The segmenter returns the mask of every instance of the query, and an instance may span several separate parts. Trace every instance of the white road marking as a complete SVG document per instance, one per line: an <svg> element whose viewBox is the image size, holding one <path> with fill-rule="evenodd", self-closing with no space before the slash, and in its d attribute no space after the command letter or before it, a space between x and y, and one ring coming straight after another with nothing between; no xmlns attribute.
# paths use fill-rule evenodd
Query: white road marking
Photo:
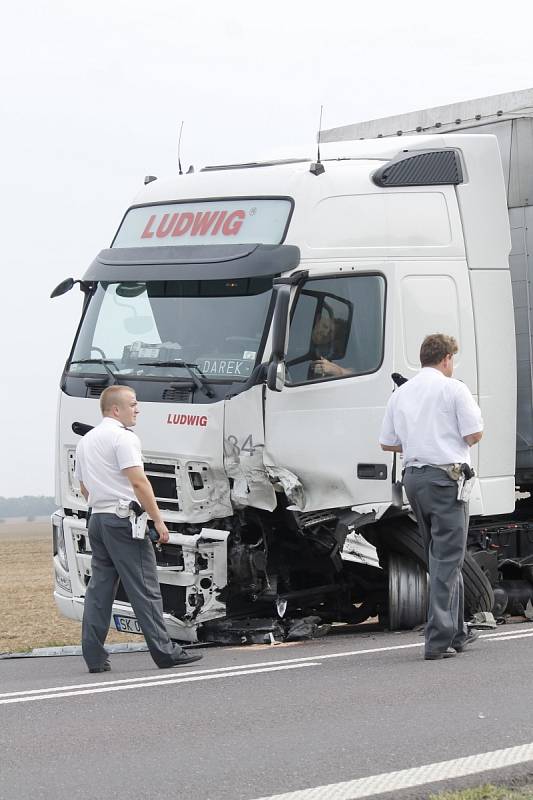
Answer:
<svg viewBox="0 0 533 800"><path fill-rule="evenodd" d="M274 666L282 669L284 665L304 665L310 662L317 662L325 659L343 657L417 647L421 647L423 643L410 644L360 650L340 652L331 654L316 655L294 659L279 659L271 661L215 668L207 670L196 670L192 672L166 673L164 678L160 675L121 679L80 684L72 684L64 686L22 690L0 694L0 699L26 695L68 691L68 690L117 685L154 682L166 682L170 679L205 675L212 673L232 672L239 670L246 670Z"/></svg>
<svg viewBox="0 0 533 800"><path fill-rule="evenodd" d="M181 676L173 679L166 678L151 682L135 683L130 683L119 685L97 684L88 689L48 693L44 694L36 694L0 699L0 705L12 704L49 699L79 696L143 688L150 688L156 686L211 680L238 676L303 668L321 665L318 663L309 662L304 664L294 664L258 669L237 670L230 672L218 672L214 674Z"/></svg>
<svg viewBox="0 0 533 800"><path fill-rule="evenodd" d="M524 633L533 633L533 628L525 623L523 623L516 626L516 628L510 628L506 625L504 625L497 631L490 631L484 635L485 638L489 636L520 636Z"/></svg>
<svg viewBox="0 0 533 800"><path fill-rule="evenodd" d="M207 675L214 673L232 672L237 670L254 669L273 666L281 666L294 663L292 659L253 663L206 669L200 669L191 671L167 672L159 672L155 675L117 679L76 684L69 684L62 686L23 690L13 692L1 693L0 698L14 697L23 695L53 692L61 692L76 689L92 688L96 686L108 686L131 683L166 681L175 678L180 678L199 675ZM313 657L307 660L317 661Z"/></svg>
<svg viewBox="0 0 533 800"><path fill-rule="evenodd" d="M258 798L255 800L357 800L389 792L420 786L434 782L476 774L491 770L529 762L533 759L533 743L508 748L398 771L374 775L363 778Z"/></svg>
<svg viewBox="0 0 533 800"><path fill-rule="evenodd" d="M504 636L503 635L490 637L483 637L493 641L510 641L518 639L529 638L533 636L533 631L528 633L516 634Z"/></svg>
<svg viewBox="0 0 533 800"><path fill-rule="evenodd" d="M212 674L222 677L222 672L227 674L239 671L252 670L260 671L261 668L272 667L282 669L291 665L305 665L311 662L318 662L328 659L387 652L423 647L424 641L413 643L346 651L288 659L283 659L208 669L166 673L164 677L159 674L152 676L147 676L68 685L35 689L30 689L4 693L0 693L0 705L3 699L55 693L73 692L75 690L89 689L127 685L147 686L151 683L158 686L162 683L171 682L175 678L181 680L190 676L208 676ZM519 630L502 630L481 635L480 639L508 641L517 638L524 638L533 636L533 630L529 629L525 633L521 625Z"/></svg>
<svg viewBox="0 0 533 800"><path fill-rule="evenodd" d="M515 628L508 629L510 628L507 626L503 626L497 631L491 631L483 634L483 638L506 637L521 636L527 633L533 634L533 626L525 624L520 624Z"/></svg>

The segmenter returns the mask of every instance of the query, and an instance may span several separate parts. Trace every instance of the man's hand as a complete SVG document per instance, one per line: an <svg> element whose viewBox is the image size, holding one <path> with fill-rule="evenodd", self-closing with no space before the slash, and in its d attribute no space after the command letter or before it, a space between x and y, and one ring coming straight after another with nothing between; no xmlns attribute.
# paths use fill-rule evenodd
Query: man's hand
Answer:
<svg viewBox="0 0 533 800"><path fill-rule="evenodd" d="M313 373L315 377L327 376L328 377L339 377L345 375L351 375L352 371L341 366L323 357L313 362Z"/></svg>
<svg viewBox="0 0 533 800"><path fill-rule="evenodd" d="M381 449L384 451L400 453L402 453L402 445L391 445L381 444Z"/></svg>
<svg viewBox="0 0 533 800"><path fill-rule="evenodd" d="M145 510L153 521L162 543L168 542L168 538L169 532L163 520L154 495L152 487L144 471L143 467L133 467L127 468L121 471L128 479L140 504Z"/></svg>
<svg viewBox="0 0 533 800"><path fill-rule="evenodd" d="M159 535L159 542L163 544L169 542L169 532L165 522L161 520L161 521L154 523L154 526L157 531Z"/></svg>

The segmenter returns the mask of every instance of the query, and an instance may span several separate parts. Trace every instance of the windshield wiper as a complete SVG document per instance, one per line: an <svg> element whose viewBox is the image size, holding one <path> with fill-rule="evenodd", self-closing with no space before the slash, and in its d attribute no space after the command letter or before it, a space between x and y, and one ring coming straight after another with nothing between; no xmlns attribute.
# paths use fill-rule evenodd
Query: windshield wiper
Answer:
<svg viewBox="0 0 533 800"><path fill-rule="evenodd" d="M183 360L175 359L177 360L172 360L145 362L138 362L139 366L175 367L184 369L188 372L196 387L210 398L214 397L214 393L207 382L206 378L200 370L197 364L184 362ZM194 373L193 368L195 368L203 378L201 379Z"/></svg>
<svg viewBox="0 0 533 800"><path fill-rule="evenodd" d="M101 364L111 377L114 384L118 383L118 379L117 376L111 369L108 365L111 363L116 367L115 361L109 359L99 358L90 358L88 359L84 359L74 360L69 362L69 367L74 364Z"/></svg>

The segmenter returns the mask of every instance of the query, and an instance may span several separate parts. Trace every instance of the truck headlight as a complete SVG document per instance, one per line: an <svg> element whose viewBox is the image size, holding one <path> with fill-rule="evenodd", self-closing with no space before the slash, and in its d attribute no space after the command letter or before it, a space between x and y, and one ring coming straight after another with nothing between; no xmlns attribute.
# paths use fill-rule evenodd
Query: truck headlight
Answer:
<svg viewBox="0 0 533 800"><path fill-rule="evenodd" d="M57 586L71 594L72 594L72 586L70 578L65 577L60 573L56 566L55 573L55 580Z"/></svg>
<svg viewBox="0 0 533 800"><path fill-rule="evenodd" d="M52 519L53 533L53 554L57 556L62 567L68 572L68 564L63 525L63 521L61 517L54 516Z"/></svg>

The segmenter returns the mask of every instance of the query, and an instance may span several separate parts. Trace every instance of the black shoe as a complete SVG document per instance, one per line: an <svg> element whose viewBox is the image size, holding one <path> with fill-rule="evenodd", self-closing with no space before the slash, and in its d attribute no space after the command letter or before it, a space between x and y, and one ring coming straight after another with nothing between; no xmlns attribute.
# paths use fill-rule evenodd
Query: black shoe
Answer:
<svg viewBox="0 0 533 800"><path fill-rule="evenodd" d="M111 670L111 665L109 660L106 660L103 665L96 667L89 668L89 673L100 673L107 672Z"/></svg>
<svg viewBox="0 0 533 800"><path fill-rule="evenodd" d="M468 633L465 640L461 644L457 645L452 645L454 649L457 653L462 653L467 646L471 644L479 638L480 634L478 630L473 629L469 629Z"/></svg>
<svg viewBox="0 0 533 800"><path fill-rule="evenodd" d="M162 669L171 668L177 666L187 665L200 660L204 657L200 654L190 654L184 650L176 656L175 656L172 662L167 664L161 665L157 665Z"/></svg>
<svg viewBox="0 0 533 800"><path fill-rule="evenodd" d="M456 656L456 650L452 648L447 648L445 651L425 652L424 657L425 660L437 660L445 658L451 658Z"/></svg>

